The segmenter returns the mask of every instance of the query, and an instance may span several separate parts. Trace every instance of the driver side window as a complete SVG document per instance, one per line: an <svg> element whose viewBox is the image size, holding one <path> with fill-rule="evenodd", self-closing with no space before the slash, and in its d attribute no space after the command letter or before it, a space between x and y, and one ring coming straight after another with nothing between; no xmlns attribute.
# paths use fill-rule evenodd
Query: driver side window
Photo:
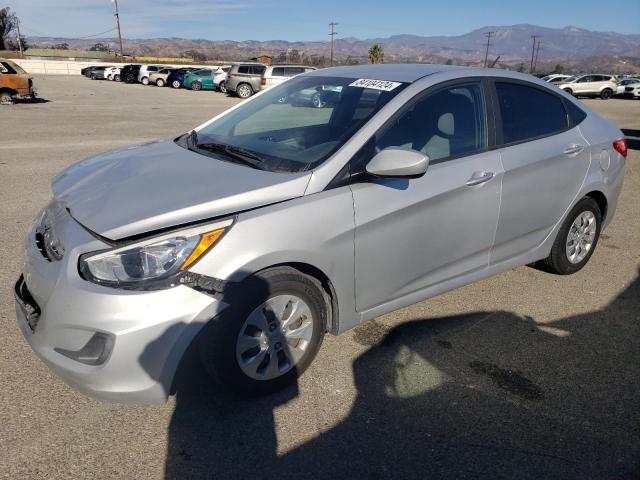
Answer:
<svg viewBox="0 0 640 480"><path fill-rule="evenodd" d="M486 126L482 90L480 83L457 85L437 91L415 102L407 109L376 139L376 152L389 147L398 147L418 151L428 156L431 162L470 154L484 150L487 145Z"/></svg>

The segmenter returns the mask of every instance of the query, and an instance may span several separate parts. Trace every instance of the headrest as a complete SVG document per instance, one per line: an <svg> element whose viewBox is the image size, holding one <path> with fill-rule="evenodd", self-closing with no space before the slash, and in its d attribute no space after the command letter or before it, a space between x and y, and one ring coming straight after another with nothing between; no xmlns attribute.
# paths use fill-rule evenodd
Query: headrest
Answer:
<svg viewBox="0 0 640 480"><path fill-rule="evenodd" d="M438 129L441 133L445 135L450 136L454 135L455 128L454 121L454 117L452 113L448 112L441 115L438 120Z"/></svg>

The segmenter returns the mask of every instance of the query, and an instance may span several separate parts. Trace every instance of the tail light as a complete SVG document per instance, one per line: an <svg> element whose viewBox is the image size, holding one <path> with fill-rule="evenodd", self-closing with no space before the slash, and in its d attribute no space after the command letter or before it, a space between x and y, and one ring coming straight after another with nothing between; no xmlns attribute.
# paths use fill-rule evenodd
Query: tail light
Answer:
<svg viewBox="0 0 640 480"><path fill-rule="evenodd" d="M620 139L613 142L613 146L616 151L625 158L627 157L628 150L627 148L627 144L625 139Z"/></svg>
<svg viewBox="0 0 640 480"><path fill-rule="evenodd" d="M266 80L265 76L262 76L261 79L261 83L260 81L261 86L265 86L266 84Z"/></svg>

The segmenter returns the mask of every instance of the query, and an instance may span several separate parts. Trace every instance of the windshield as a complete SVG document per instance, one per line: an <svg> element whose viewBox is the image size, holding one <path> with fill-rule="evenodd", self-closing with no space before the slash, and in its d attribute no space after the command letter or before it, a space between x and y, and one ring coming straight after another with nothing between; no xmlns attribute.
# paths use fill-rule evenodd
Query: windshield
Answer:
<svg viewBox="0 0 640 480"><path fill-rule="evenodd" d="M338 149L384 105L407 85L402 83L348 78L313 76L298 76L272 88L197 131L197 144L203 148L188 145L195 151L206 155L213 148L219 154L223 146L241 150L252 156L257 168L272 171L298 172L310 169L320 164ZM184 137L180 145L188 147Z"/></svg>

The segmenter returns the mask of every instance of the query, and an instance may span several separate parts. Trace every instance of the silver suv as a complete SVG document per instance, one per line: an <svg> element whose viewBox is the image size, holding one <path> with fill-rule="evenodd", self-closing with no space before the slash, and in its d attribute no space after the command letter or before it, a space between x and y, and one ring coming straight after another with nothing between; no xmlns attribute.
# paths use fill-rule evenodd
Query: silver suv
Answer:
<svg viewBox="0 0 640 480"><path fill-rule="evenodd" d="M265 65L257 63L234 63L231 67L226 77L225 84L227 92L234 93L241 98L248 98L260 90L262 76L267 67Z"/></svg>
<svg viewBox="0 0 640 480"><path fill-rule="evenodd" d="M580 75L571 77L561 82L556 84L561 89L575 96L595 97L599 97L603 99L610 99L617 91L618 83L616 77L612 75L601 75L592 74L588 75Z"/></svg>
<svg viewBox="0 0 640 480"><path fill-rule="evenodd" d="M140 403L165 400L181 359L191 344L198 349L205 367L231 389L251 395L272 391L292 382L310 365L326 333L339 334L365 321L517 266L535 263L544 270L562 275L578 272L594 254L600 233L614 217L624 175L626 147L621 130L569 95L531 76L501 70L442 66L389 64L334 68L302 74L255 96L178 138L117 149L77 163L53 178L53 199L30 227L25 242L23 273L15 287L18 323L31 348L60 376L80 390L102 399ZM280 101L307 91L318 92L324 107Z"/></svg>

